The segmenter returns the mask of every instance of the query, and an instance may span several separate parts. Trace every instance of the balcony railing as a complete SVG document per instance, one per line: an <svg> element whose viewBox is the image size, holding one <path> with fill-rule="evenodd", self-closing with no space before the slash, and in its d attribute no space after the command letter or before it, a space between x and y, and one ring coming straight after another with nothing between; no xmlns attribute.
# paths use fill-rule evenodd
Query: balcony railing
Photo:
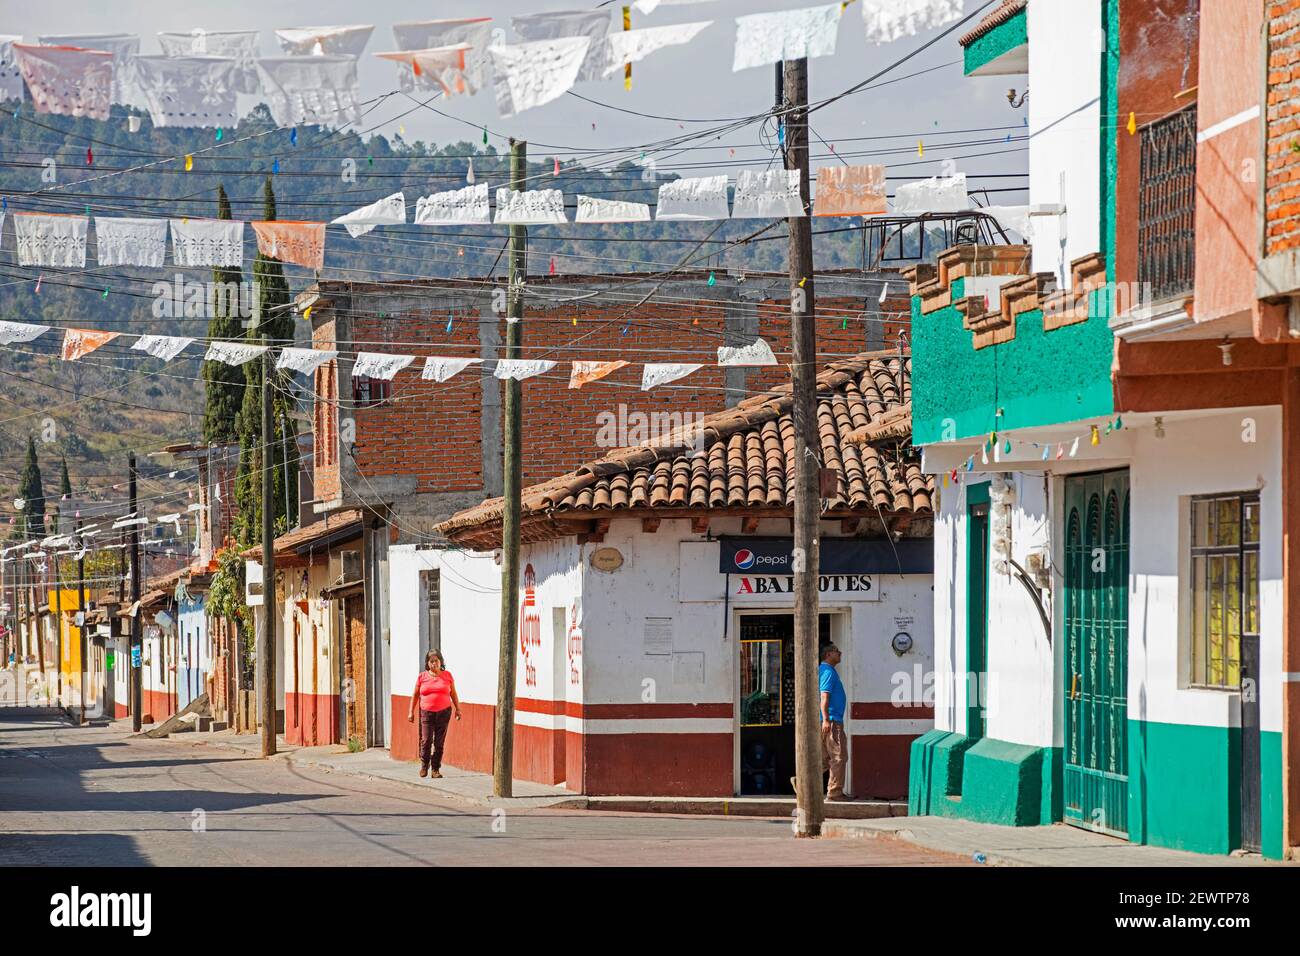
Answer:
<svg viewBox="0 0 1300 956"><path fill-rule="evenodd" d="M1156 302L1191 292L1194 284L1196 151L1197 110L1193 106L1143 128L1141 134L1138 240L1138 279L1141 286Z"/></svg>

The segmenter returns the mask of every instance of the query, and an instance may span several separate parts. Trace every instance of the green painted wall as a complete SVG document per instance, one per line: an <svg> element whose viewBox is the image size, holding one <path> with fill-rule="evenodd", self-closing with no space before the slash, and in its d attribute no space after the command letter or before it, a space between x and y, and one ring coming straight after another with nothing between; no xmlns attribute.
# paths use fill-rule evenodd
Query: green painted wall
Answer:
<svg viewBox="0 0 1300 956"><path fill-rule="evenodd" d="M1061 819L1061 751L1057 748L1036 748L988 738L974 740L958 733L934 730L917 739L912 744L909 791L909 814L954 817L988 823L1017 826L1046 824Z"/></svg>
<svg viewBox="0 0 1300 956"><path fill-rule="evenodd" d="M961 793L963 754L976 742L962 734L934 729L913 741L910 751L909 782L909 815L948 815L949 797Z"/></svg>
<svg viewBox="0 0 1300 956"><path fill-rule="evenodd" d="M1131 841L1204 853L1226 854L1240 846L1240 807L1241 739L1240 728L1194 726L1129 719L1129 824ZM1281 733L1262 733L1262 842L1265 855L1280 859L1282 851L1281 760Z"/></svg>
<svg viewBox="0 0 1300 956"><path fill-rule="evenodd" d="M1101 100L1104 105L1101 127L1101 175L1100 192L1102 211L1100 226L1101 249L1106 253L1107 282L1115 282L1114 265L1116 222L1116 187L1118 172L1118 130L1121 124L1118 115L1118 100L1120 41L1120 0L1102 0L1102 16L1106 39L1106 54L1101 61Z"/></svg>
<svg viewBox="0 0 1300 956"><path fill-rule="evenodd" d="M1108 326L1108 298L1100 292L1092 296L1088 321L1044 333L1040 311L1027 312L1018 317L1016 336L1012 341L976 351L972 345L972 333L962 328L962 316L951 306L923 316L919 312L919 298L913 297L911 324L913 351L913 442L928 444L1020 428L1053 424L1113 414L1114 405L1110 374L1114 339ZM964 279L953 281L954 298L961 297ZM995 414L1000 407L1004 413L1000 420Z"/></svg>
<svg viewBox="0 0 1300 956"><path fill-rule="evenodd" d="M999 25L964 48L964 71L967 75L1012 50L1028 43L1027 19L1026 12L1022 10L1009 20Z"/></svg>

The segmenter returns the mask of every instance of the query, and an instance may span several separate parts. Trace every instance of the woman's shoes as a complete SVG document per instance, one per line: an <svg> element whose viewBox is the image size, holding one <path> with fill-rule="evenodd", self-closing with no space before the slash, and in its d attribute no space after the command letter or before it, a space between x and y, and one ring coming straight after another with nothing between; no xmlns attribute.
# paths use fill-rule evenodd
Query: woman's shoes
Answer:
<svg viewBox="0 0 1300 956"><path fill-rule="evenodd" d="M428 776L429 772L429 768L427 766L423 766L420 768L419 775L420 777L424 777Z"/></svg>

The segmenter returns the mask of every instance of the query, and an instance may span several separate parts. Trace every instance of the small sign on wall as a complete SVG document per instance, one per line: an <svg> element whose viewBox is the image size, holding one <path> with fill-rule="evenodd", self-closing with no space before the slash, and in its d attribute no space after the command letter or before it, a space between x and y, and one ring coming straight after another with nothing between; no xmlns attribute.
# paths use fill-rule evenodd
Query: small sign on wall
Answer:
<svg viewBox="0 0 1300 956"><path fill-rule="evenodd" d="M649 656L667 656L672 654L673 640L673 619L669 617L646 617L644 621L643 640L644 653Z"/></svg>

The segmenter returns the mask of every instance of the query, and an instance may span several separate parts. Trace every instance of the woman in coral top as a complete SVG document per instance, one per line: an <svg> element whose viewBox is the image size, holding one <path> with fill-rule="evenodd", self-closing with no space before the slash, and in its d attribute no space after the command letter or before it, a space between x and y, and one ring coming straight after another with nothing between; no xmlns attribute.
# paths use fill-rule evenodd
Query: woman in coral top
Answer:
<svg viewBox="0 0 1300 956"><path fill-rule="evenodd" d="M441 778L440 770L446 734L453 712L457 721L461 719L460 704L452 675L447 671L441 653L430 650L426 656L426 669L418 676L407 720L414 723L417 701L420 714L420 777Z"/></svg>

